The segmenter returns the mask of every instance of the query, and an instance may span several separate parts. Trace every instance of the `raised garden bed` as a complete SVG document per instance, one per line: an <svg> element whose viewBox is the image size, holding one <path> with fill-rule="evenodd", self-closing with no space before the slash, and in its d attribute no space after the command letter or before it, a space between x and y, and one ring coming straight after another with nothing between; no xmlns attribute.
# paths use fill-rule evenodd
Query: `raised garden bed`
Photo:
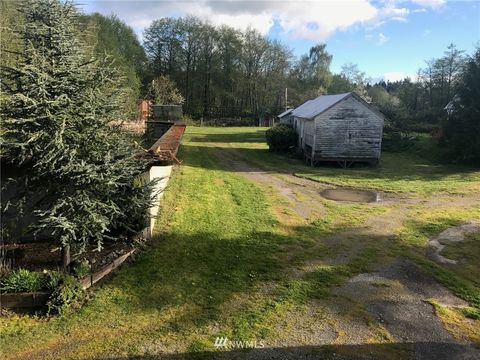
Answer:
<svg viewBox="0 0 480 360"><path fill-rule="evenodd" d="M40 292L34 292L12 293L0 294L0 308L37 308L45 306L52 292L45 291Z"/></svg>
<svg viewBox="0 0 480 360"><path fill-rule="evenodd" d="M0 308L40 308L45 306L51 294L51 291L40 291L36 292L4 293L0 294ZM80 284L84 290L99 282L103 278L119 266L130 256L136 251L133 249L128 252L115 258L112 262L100 268L94 272L79 279Z"/></svg>
<svg viewBox="0 0 480 360"><path fill-rule="evenodd" d="M95 284L112 271L119 266L130 256L136 251L133 248L132 250L118 257L109 264L102 267L98 270L90 274L83 277L79 280L81 285L84 290L90 287Z"/></svg>
<svg viewBox="0 0 480 360"><path fill-rule="evenodd" d="M0 245L5 252L6 259L11 263L14 268L22 268L30 270L46 269L51 270L55 270L62 266L61 252L58 243L51 241L39 241L32 243L17 243ZM132 245L131 241L115 241L117 242L106 243L101 251L97 251L96 247L92 247L82 254L82 257L88 259L91 266L91 271L96 271L107 264L111 262L118 257L132 250Z"/></svg>

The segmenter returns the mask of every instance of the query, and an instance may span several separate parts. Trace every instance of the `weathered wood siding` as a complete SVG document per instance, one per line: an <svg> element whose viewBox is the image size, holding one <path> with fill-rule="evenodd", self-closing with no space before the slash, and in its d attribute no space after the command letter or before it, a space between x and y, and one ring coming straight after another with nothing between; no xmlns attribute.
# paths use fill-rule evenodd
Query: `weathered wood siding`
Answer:
<svg viewBox="0 0 480 360"><path fill-rule="evenodd" d="M315 133L314 160L330 159L361 160L372 160L379 159L380 155L383 126L383 118L354 97L350 96L336 104L325 112L318 115L315 119Z"/></svg>
<svg viewBox="0 0 480 360"><path fill-rule="evenodd" d="M304 142L305 144L313 147L314 143L315 126L315 122L311 120L304 120L304 125L303 129L304 135Z"/></svg>
<svg viewBox="0 0 480 360"><path fill-rule="evenodd" d="M303 119L301 118L296 118L296 126L293 127L298 135L298 147L305 153L311 155L314 143L315 125L314 120Z"/></svg>

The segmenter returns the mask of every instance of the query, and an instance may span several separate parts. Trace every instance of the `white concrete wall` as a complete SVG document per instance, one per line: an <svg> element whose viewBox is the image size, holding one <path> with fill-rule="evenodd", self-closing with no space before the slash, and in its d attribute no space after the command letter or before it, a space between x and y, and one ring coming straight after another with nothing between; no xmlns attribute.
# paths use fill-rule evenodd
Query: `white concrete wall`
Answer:
<svg viewBox="0 0 480 360"><path fill-rule="evenodd" d="M154 189L154 193L156 193L156 199L153 206L150 209L149 215L150 215L149 227L145 231L145 235L147 238L151 238L153 234L155 224L157 217L160 204L164 194L165 189L169 181L173 166L169 165L170 166L152 166L146 176L149 181L156 179L159 179Z"/></svg>

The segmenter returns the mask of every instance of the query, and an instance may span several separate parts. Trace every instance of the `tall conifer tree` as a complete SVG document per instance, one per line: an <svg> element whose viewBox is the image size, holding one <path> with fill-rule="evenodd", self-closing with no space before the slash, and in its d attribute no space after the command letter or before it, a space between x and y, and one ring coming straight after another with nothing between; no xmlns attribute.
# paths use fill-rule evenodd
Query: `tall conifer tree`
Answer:
<svg viewBox="0 0 480 360"><path fill-rule="evenodd" d="M106 237L112 238L127 230L134 230L143 217L150 203L150 185L134 181L143 171L145 165L134 159L130 139L111 122L118 116L118 75L107 59L97 60L88 58L85 45L79 40L77 22L79 14L73 3L56 0L27 0L17 5L26 20L19 34L23 44L18 65L2 67L3 90L1 107L3 151L14 163L28 168L23 181L25 185L24 199L32 199L32 194L37 194L34 198L39 200L33 205L37 220L33 227L35 231L45 231L51 234L65 246L72 245L81 251L88 244L93 242L100 246Z"/></svg>

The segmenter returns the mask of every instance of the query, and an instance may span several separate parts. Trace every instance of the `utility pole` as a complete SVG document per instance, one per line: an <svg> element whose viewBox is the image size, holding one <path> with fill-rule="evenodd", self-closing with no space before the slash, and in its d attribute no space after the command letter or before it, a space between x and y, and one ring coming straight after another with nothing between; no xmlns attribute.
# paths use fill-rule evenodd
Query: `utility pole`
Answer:
<svg viewBox="0 0 480 360"><path fill-rule="evenodd" d="M285 88L285 111L289 110L288 109L288 88Z"/></svg>

